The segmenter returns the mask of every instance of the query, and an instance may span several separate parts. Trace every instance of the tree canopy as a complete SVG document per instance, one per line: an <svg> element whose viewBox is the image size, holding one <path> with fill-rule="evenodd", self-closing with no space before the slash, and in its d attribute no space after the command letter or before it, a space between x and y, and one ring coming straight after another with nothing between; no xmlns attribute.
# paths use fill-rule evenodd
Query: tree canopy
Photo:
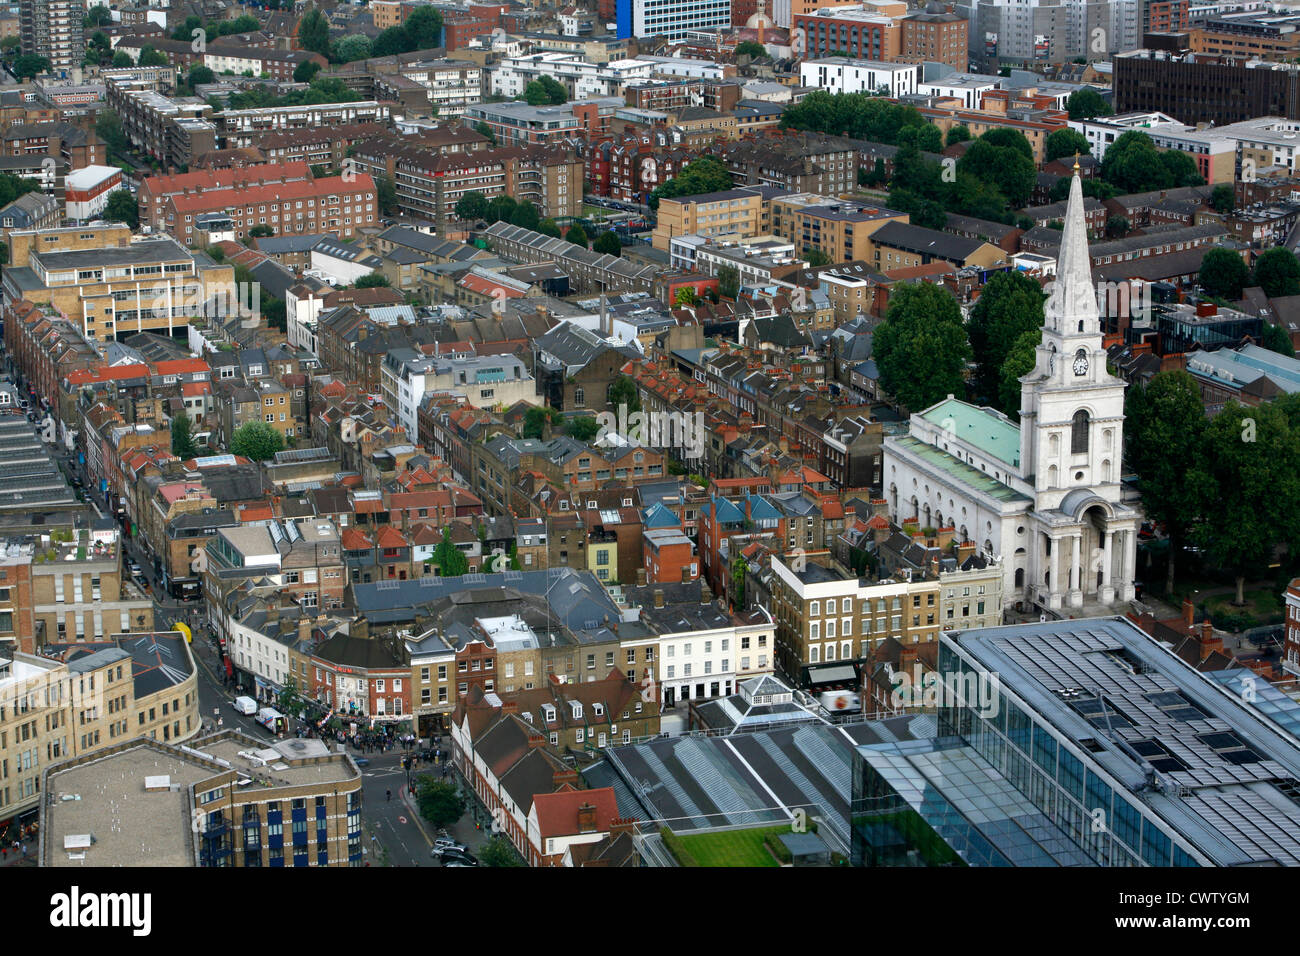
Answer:
<svg viewBox="0 0 1300 956"><path fill-rule="evenodd" d="M445 577L460 577L469 572L468 560L463 552L451 541L449 528L444 530L442 539L435 549L434 560L437 565L439 575Z"/></svg>
<svg viewBox="0 0 1300 956"><path fill-rule="evenodd" d="M566 88L552 77L544 75L526 85L524 92L524 98L530 106L561 105L567 102L568 96Z"/></svg>
<svg viewBox="0 0 1300 956"><path fill-rule="evenodd" d="M1254 284L1261 287L1267 296L1271 298L1300 294L1300 262L1288 248L1279 246L1261 253L1256 260L1254 272Z"/></svg>
<svg viewBox="0 0 1300 956"><path fill-rule="evenodd" d="M1231 250L1220 248L1212 248L1203 256L1199 272L1199 282L1207 295L1224 300L1233 301L1239 299L1250 278L1249 270L1239 254Z"/></svg>
<svg viewBox="0 0 1300 956"><path fill-rule="evenodd" d="M1077 131L1067 128L1063 128L1054 131L1045 138L1044 145L1044 161L1049 162L1059 158L1070 157L1077 153L1084 156L1090 152L1090 146L1085 136Z"/></svg>
<svg viewBox="0 0 1300 956"><path fill-rule="evenodd" d="M1089 88L1084 88L1070 95L1066 102L1066 108L1071 120L1091 119L1100 116L1113 115L1113 109L1099 93Z"/></svg>
<svg viewBox="0 0 1300 956"><path fill-rule="evenodd" d="M622 249L622 245L616 233L612 231L606 231L599 234L594 241L592 245L593 252L594 251L614 256L621 256Z"/></svg>
<svg viewBox="0 0 1300 956"><path fill-rule="evenodd" d="M1101 176L1107 182L1125 192L1143 192L1205 184L1198 172L1194 162L1188 154L1173 150L1159 152L1149 135L1139 130L1129 130L1120 135L1107 149L1101 167Z"/></svg>
<svg viewBox="0 0 1300 956"><path fill-rule="evenodd" d="M765 57L767 54L766 48L761 44L755 41L746 40L737 44L733 51L735 57L747 56L753 58Z"/></svg>
<svg viewBox="0 0 1300 956"><path fill-rule="evenodd" d="M964 396L965 388L964 372L971 353L958 302L947 289L929 282L905 284L894 289L885 319L876 330L873 350L882 388L910 410L919 411L939 401L949 394Z"/></svg>
<svg viewBox="0 0 1300 956"><path fill-rule="evenodd" d="M9 69L18 80L29 79L48 72L51 68L51 62L45 57L34 54L22 54L15 58Z"/></svg>
<svg viewBox="0 0 1300 956"><path fill-rule="evenodd" d="M258 462L268 460L284 448L284 442L282 434L266 422L258 420L247 422L235 430L230 442L230 450L233 454L245 457Z"/></svg>
<svg viewBox="0 0 1300 956"><path fill-rule="evenodd" d="M1034 367L1036 360L1036 351L1042 337L1042 328L1025 331L1015 340L1000 369L997 406L1011 418L1018 420L1022 393L1020 378L1028 374Z"/></svg>
<svg viewBox="0 0 1300 956"><path fill-rule="evenodd" d="M437 779L428 774L418 777L416 789L416 803L422 817L435 827L447 827L458 821L465 812L465 800L456 784L447 780Z"/></svg>
<svg viewBox="0 0 1300 956"><path fill-rule="evenodd" d="M999 401L1004 366L1010 354L1025 333L1038 331L1043 327L1045 298L1040 283L1022 272L997 272L985 285L979 298L971 309L967 328L971 350L976 364L975 380L976 390L981 397L996 402L1001 409L1009 414L1019 409L1018 391L1012 404Z"/></svg>
<svg viewBox="0 0 1300 956"><path fill-rule="evenodd" d="M584 229L579 225L575 224L564 234L564 239L569 242L586 248L589 244L589 239Z"/></svg>
<svg viewBox="0 0 1300 956"><path fill-rule="evenodd" d="M297 34L300 48L316 53L328 58L330 51L329 24L324 15L319 9L312 7L300 20Z"/></svg>
<svg viewBox="0 0 1300 956"><path fill-rule="evenodd" d="M455 213L458 219L465 221L475 221L485 219L488 213L488 201L482 192L471 191L462 195L457 201L455 208Z"/></svg>
<svg viewBox="0 0 1300 956"><path fill-rule="evenodd" d="M182 460L188 460L194 458L197 454L197 447L193 440L191 432L191 425L188 413L182 413L173 417L171 424L171 433L172 453Z"/></svg>
<svg viewBox="0 0 1300 956"><path fill-rule="evenodd" d="M733 178L721 161L713 157L704 156L692 161L680 170L677 175L661 184L652 191L649 201L650 208L657 209L660 201L665 198L673 198L722 191L732 188Z"/></svg>
<svg viewBox="0 0 1300 956"><path fill-rule="evenodd" d="M135 198L126 189L119 189L110 194L103 216L107 220L125 223L133 229L139 226L138 205Z"/></svg>
<svg viewBox="0 0 1300 956"><path fill-rule="evenodd" d="M360 289L384 287L391 287L391 283L387 276L380 272L376 271L360 277L355 281L355 288Z"/></svg>

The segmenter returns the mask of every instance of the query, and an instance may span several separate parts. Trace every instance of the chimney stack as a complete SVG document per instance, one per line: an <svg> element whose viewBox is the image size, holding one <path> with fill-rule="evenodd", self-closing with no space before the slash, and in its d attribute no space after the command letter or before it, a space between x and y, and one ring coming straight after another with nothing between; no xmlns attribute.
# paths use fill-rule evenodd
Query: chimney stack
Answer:
<svg viewBox="0 0 1300 956"><path fill-rule="evenodd" d="M1184 599L1182 607L1184 623L1189 630L1192 628L1195 622L1195 606L1190 600Z"/></svg>
<svg viewBox="0 0 1300 956"><path fill-rule="evenodd" d="M578 828L580 833L591 833L596 832L596 808L589 803L584 803L578 808L577 815Z"/></svg>
<svg viewBox="0 0 1300 956"><path fill-rule="evenodd" d="M513 698L502 701L501 713L513 714L518 712L518 703L516 699Z"/></svg>
<svg viewBox="0 0 1300 956"><path fill-rule="evenodd" d="M636 571L636 585L639 587L644 587L647 583L647 574L644 567L638 567Z"/></svg>
<svg viewBox="0 0 1300 956"><path fill-rule="evenodd" d="M970 541L964 541L956 546L956 554L959 566L974 554L976 550L976 545Z"/></svg>
<svg viewBox="0 0 1300 956"><path fill-rule="evenodd" d="M664 605L664 590L656 588L654 592L654 604L655 608L663 609Z"/></svg>
<svg viewBox="0 0 1300 956"><path fill-rule="evenodd" d="M539 734L530 734L528 738L528 746L530 750L540 749L544 747L546 743L545 738Z"/></svg>
<svg viewBox="0 0 1300 956"><path fill-rule="evenodd" d="M681 583L690 583L692 579L690 567L689 565L683 565L681 569Z"/></svg>

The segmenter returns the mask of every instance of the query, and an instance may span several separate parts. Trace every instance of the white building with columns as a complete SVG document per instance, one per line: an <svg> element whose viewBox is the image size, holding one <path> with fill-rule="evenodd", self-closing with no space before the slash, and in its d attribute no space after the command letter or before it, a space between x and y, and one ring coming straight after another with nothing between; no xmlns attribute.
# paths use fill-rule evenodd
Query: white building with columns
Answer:
<svg viewBox="0 0 1300 956"><path fill-rule="evenodd" d="M1087 607L1096 609L1132 599L1139 512L1123 503L1120 481L1123 432L1124 383L1107 372L1096 293L1091 274L1081 186L1077 171L1072 183L1055 281L1045 308L1045 326L1034 369L1022 378L1021 419L1019 425L993 409L978 407L951 397L911 417L908 434L884 441L884 487L893 520L899 523L916 516L922 526L955 527L960 540L970 540L998 559L1004 571L1003 599L1006 606L1021 601L1056 610Z"/></svg>

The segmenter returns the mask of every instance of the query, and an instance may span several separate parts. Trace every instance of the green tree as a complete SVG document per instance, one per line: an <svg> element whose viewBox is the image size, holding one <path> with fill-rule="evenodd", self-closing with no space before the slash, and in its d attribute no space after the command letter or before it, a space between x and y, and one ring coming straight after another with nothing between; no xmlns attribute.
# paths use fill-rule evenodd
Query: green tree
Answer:
<svg viewBox="0 0 1300 956"><path fill-rule="evenodd" d="M313 60L305 60L296 66L293 73L293 81L300 83L309 83L318 74L321 69L320 64Z"/></svg>
<svg viewBox="0 0 1300 956"><path fill-rule="evenodd" d="M998 407L1011 418L1018 419L1022 392L1022 385L1019 380L1033 369L1036 363L1036 349L1041 342L1042 328L1023 332L1016 340L1001 367L998 394Z"/></svg>
<svg viewBox="0 0 1300 956"><path fill-rule="evenodd" d="M831 263L831 257L817 247L809 246L805 246L803 252L803 259L807 262L809 267L814 268L822 267Z"/></svg>
<svg viewBox="0 0 1300 956"><path fill-rule="evenodd" d="M181 413L173 417L171 424L171 431L172 453L182 460L188 460L194 458L197 454L197 447L193 440L191 432L191 425L188 413Z"/></svg>
<svg viewBox="0 0 1300 956"><path fill-rule="evenodd" d="M896 188L890 190L888 204L890 208L908 214L910 224L933 229L943 229L947 223L947 214L942 203L926 198L910 189Z"/></svg>
<svg viewBox="0 0 1300 956"><path fill-rule="evenodd" d="M1135 383L1126 394L1125 412L1126 464L1137 475L1144 513L1153 521L1164 525L1169 537L1170 551L1165 591L1172 594L1175 577L1175 559L1198 517L1200 500L1190 478L1201 457L1206 420L1200 390L1194 378L1183 370L1159 372L1147 384Z"/></svg>
<svg viewBox="0 0 1300 956"><path fill-rule="evenodd" d="M528 83L524 91L525 101L532 106L560 105L566 102L568 97L567 91L563 86L551 77L544 75Z"/></svg>
<svg viewBox="0 0 1300 956"><path fill-rule="evenodd" d="M190 68L188 75L188 84L192 88L198 85L212 83L215 79L215 75L212 70L205 66L200 64L196 64Z"/></svg>
<svg viewBox="0 0 1300 956"><path fill-rule="evenodd" d="M394 26L386 29L379 34L372 43L372 56L377 58L386 57L413 51L408 34L403 26Z"/></svg>
<svg viewBox="0 0 1300 956"><path fill-rule="evenodd" d="M1112 115L1113 110L1101 95L1091 88L1084 88L1073 93L1066 101L1066 108L1071 120L1091 119L1100 116Z"/></svg>
<svg viewBox="0 0 1300 956"><path fill-rule="evenodd" d="M858 185L875 188L888 184L888 177L883 159L877 156L870 170L860 167L858 171Z"/></svg>
<svg viewBox="0 0 1300 956"><path fill-rule="evenodd" d="M1212 208L1221 213L1230 213L1235 207L1235 192L1233 186L1229 184L1218 184L1212 190L1209 202Z"/></svg>
<svg viewBox="0 0 1300 956"><path fill-rule="evenodd" d="M399 210L399 201L395 182L392 176L382 175L376 178L377 197L381 213L385 215L395 215Z"/></svg>
<svg viewBox="0 0 1300 956"><path fill-rule="evenodd" d="M950 128L947 133L945 139L945 145L949 147L962 142L968 141L973 138L969 129L965 125L959 124Z"/></svg>
<svg viewBox="0 0 1300 956"><path fill-rule="evenodd" d="M139 224L137 201L126 189L118 189L111 194L102 217L107 220L125 223L133 229L137 228Z"/></svg>
<svg viewBox="0 0 1300 956"><path fill-rule="evenodd" d="M1008 127L995 127L978 138L984 142L999 149L1010 149L1019 153L1025 158L1033 162L1035 158L1033 149L1025 135L1018 130Z"/></svg>
<svg viewBox="0 0 1300 956"><path fill-rule="evenodd" d="M330 51L329 24L321 10L312 7L302 18L299 23L298 34L299 48L316 53L328 58Z"/></svg>
<svg viewBox="0 0 1300 956"><path fill-rule="evenodd" d="M1199 271L1199 281L1202 288L1208 296L1230 301L1239 299L1250 278L1249 270L1239 254L1231 250L1220 248L1212 248L1203 256Z"/></svg>
<svg viewBox="0 0 1300 956"><path fill-rule="evenodd" d="M1105 226L1105 233L1108 238L1121 238L1127 235L1131 230L1131 223L1127 218L1121 215L1115 215L1107 218Z"/></svg>
<svg viewBox="0 0 1300 956"><path fill-rule="evenodd" d="M569 420L565 427L565 434L580 442L589 442L599 434L600 427L596 418L591 416L580 416Z"/></svg>
<svg viewBox="0 0 1300 956"><path fill-rule="evenodd" d="M528 409L525 415L521 434L523 438L541 439L544 434L544 428L548 422L553 425L563 420L561 414L554 408L539 406L535 406Z"/></svg>
<svg viewBox="0 0 1300 956"><path fill-rule="evenodd" d="M1047 136L1044 142L1044 158L1047 163L1059 158L1071 157L1076 154L1087 155L1090 151L1090 146L1085 136L1067 127L1056 130Z"/></svg>
<svg viewBox="0 0 1300 956"><path fill-rule="evenodd" d="M87 61L96 66L110 61L112 56L111 43L106 34L97 30L91 37L87 45Z"/></svg>
<svg viewBox="0 0 1300 956"><path fill-rule="evenodd" d="M372 53L372 43L369 37L362 34L354 34L342 38L334 43L331 58L332 62L347 63L368 59Z"/></svg>
<svg viewBox="0 0 1300 956"><path fill-rule="evenodd" d="M569 242L586 248L589 244L589 240L586 233L580 225L575 224L564 234L564 239Z"/></svg>
<svg viewBox="0 0 1300 956"><path fill-rule="evenodd" d="M411 51L431 49L440 46L443 27L442 13L430 6L419 6L414 9L408 17L404 25Z"/></svg>
<svg viewBox="0 0 1300 956"><path fill-rule="evenodd" d="M391 287L391 283L387 276L380 272L374 271L357 279L354 287L358 289L375 288L381 287L386 288Z"/></svg>
<svg viewBox="0 0 1300 956"><path fill-rule="evenodd" d="M641 404L639 396L639 390L634 379L627 375L620 375L610 386L608 394L608 402L611 407L616 408L626 406L629 413L641 412Z"/></svg>
<svg viewBox="0 0 1300 956"><path fill-rule="evenodd" d="M96 4L88 9L83 18L83 28L89 29L112 24L112 18L110 10L106 5L100 4Z"/></svg>
<svg viewBox="0 0 1300 956"><path fill-rule="evenodd" d="M1294 358L1295 352L1290 338L1284 330L1279 326L1265 320L1259 344L1265 348L1287 357Z"/></svg>
<svg viewBox="0 0 1300 956"><path fill-rule="evenodd" d="M1244 585L1248 576L1265 573L1279 545L1300 545L1300 512L1294 505L1300 498L1300 440L1282 410L1271 405L1247 408L1231 400L1207 426L1199 455L1184 480L1199 496L1199 520L1193 535L1212 562L1232 574L1236 584L1235 606L1244 606Z"/></svg>
<svg viewBox="0 0 1300 956"><path fill-rule="evenodd" d="M1300 262L1288 248L1279 246L1268 250L1259 255L1256 260L1254 272L1254 285L1261 287L1266 295L1271 298L1300 294Z"/></svg>
<svg viewBox="0 0 1300 956"><path fill-rule="evenodd" d="M614 256L621 256L622 244L615 232L608 230L598 235L592 245L593 251Z"/></svg>
<svg viewBox="0 0 1300 956"><path fill-rule="evenodd" d="M277 696L277 708L286 715L302 717L305 712L306 699L302 695L294 678L289 676Z"/></svg>
<svg viewBox="0 0 1300 956"><path fill-rule="evenodd" d="M703 194L731 189L734 179L721 161L714 157L707 156L696 159L680 169L676 176L666 181L652 191L648 202L652 209L657 209L660 199Z"/></svg>
<svg viewBox="0 0 1300 956"><path fill-rule="evenodd" d="M766 48L761 44L755 41L743 41L734 48L733 53L737 57L747 56L751 58L757 58L767 56Z"/></svg>
<svg viewBox="0 0 1300 956"><path fill-rule="evenodd" d="M1023 135L1013 130L994 129L973 142L958 161L957 172L965 172L996 188L1013 208L1020 208L1026 205L1034 189L1037 174L1033 158L1025 156L1015 138L1004 136L993 137L995 133L1014 133L1023 140Z"/></svg>
<svg viewBox="0 0 1300 956"><path fill-rule="evenodd" d="M488 212L488 201L482 192L471 191L462 195L458 200L455 207L455 211L457 218L463 221L475 221L487 218Z"/></svg>
<svg viewBox="0 0 1300 956"><path fill-rule="evenodd" d="M139 66L143 67L162 66L166 66L169 62L166 55L155 49L152 46L146 45L140 49Z"/></svg>
<svg viewBox="0 0 1300 956"><path fill-rule="evenodd" d="M495 834L479 848L477 859L482 867L521 867L525 865L507 839L502 834Z"/></svg>
<svg viewBox="0 0 1300 956"><path fill-rule="evenodd" d="M719 283L719 292L722 296L733 300L738 297L740 286L738 269L731 266L720 266L716 275Z"/></svg>
<svg viewBox="0 0 1300 956"><path fill-rule="evenodd" d="M269 328L282 332L287 330L287 310L286 303L282 299L267 295L263 315Z"/></svg>
<svg viewBox="0 0 1300 956"><path fill-rule="evenodd" d="M435 827L447 827L459 820L465 811L466 803L457 784L446 780L436 779L428 774L419 776L417 781L416 794L417 806L422 817Z"/></svg>
<svg viewBox="0 0 1300 956"><path fill-rule="evenodd" d="M437 565L439 575L445 577L460 577L468 573L469 569L468 561L465 555L451 540L449 529L444 529L442 541L435 547L434 560Z"/></svg>
<svg viewBox="0 0 1300 956"><path fill-rule="evenodd" d="M951 293L941 286L923 282L905 284L894 288L886 317L875 332L873 351L882 387L900 403L912 411L919 411L939 401L949 394L964 395L964 374L971 352L958 303Z"/></svg>
<svg viewBox="0 0 1300 956"><path fill-rule="evenodd" d="M1143 192L1168 188L1174 183L1171 170L1162 159L1150 136L1138 130L1130 130L1120 135L1108 148L1101 166L1101 176L1107 182L1126 192Z"/></svg>
<svg viewBox="0 0 1300 956"><path fill-rule="evenodd" d="M673 301L674 306L691 306L695 304L697 300L697 294L694 288L689 286L685 286L676 290Z"/></svg>
<svg viewBox="0 0 1300 956"><path fill-rule="evenodd" d="M247 422L235 430L230 442L230 452L257 462L269 459L284 448L283 435L266 423L259 420Z"/></svg>
<svg viewBox="0 0 1300 956"><path fill-rule="evenodd" d="M119 50L114 52L110 65L113 69L130 68L133 64L131 57L125 51Z"/></svg>
<svg viewBox="0 0 1300 956"><path fill-rule="evenodd" d="M516 202L511 196L503 194L495 197L489 201L486 219L490 222L502 221L509 222L514 214L517 206Z"/></svg>
<svg viewBox="0 0 1300 956"><path fill-rule="evenodd" d="M194 35L193 31L197 29L202 29L204 25L202 20L199 16L191 14L185 18L184 23L176 28L173 33L171 38L179 42L191 42Z"/></svg>
<svg viewBox="0 0 1300 956"><path fill-rule="evenodd" d="M498 145L496 134L491 129L486 122L480 121L474 125L474 130L487 138L492 146Z"/></svg>
<svg viewBox="0 0 1300 956"><path fill-rule="evenodd" d="M270 225L264 224L258 224L250 228L248 234L250 238L257 238L270 237L275 235L275 231Z"/></svg>
<svg viewBox="0 0 1300 956"><path fill-rule="evenodd" d="M51 69L50 61L45 57L33 54L20 54L13 62L9 69L18 80L30 79L47 72Z"/></svg>
<svg viewBox="0 0 1300 956"><path fill-rule="evenodd" d="M547 218L540 221L537 227L537 231L542 234L556 238L561 238L561 231L558 225L553 218Z"/></svg>
<svg viewBox="0 0 1300 956"><path fill-rule="evenodd" d="M1023 272L998 272L990 278L971 310L967 328L970 346L976 366L975 375L976 392L983 398L992 400L999 395L1005 365L1013 349L1026 333L1039 331L1043 327L1045 298L1040 284ZM1014 407L1018 412L1019 398L1017 393Z"/></svg>
<svg viewBox="0 0 1300 956"><path fill-rule="evenodd" d="M518 204L512 212L510 218L510 224L531 230L536 231L540 223L540 217L536 206L531 202L526 201Z"/></svg>
<svg viewBox="0 0 1300 956"><path fill-rule="evenodd" d="M1160 162L1167 172L1170 188L1176 188L1205 185L1205 181L1197 169L1195 162L1189 154L1178 150L1165 150L1159 154Z"/></svg>

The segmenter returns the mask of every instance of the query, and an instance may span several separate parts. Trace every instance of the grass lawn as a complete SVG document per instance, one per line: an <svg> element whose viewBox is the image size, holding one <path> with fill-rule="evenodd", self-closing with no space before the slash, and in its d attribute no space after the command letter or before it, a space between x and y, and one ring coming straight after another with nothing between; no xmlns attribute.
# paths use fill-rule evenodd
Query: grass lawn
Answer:
<svg viewBox="0 0 1300 956"><path fill-rule="evenodd" d="M1247 606L1239 608L1232 604L1233 596L1216 596L1204 601L1204 610L1213 618L1218 619L1220 615L1233 615L1254 620L1249 625L1244 619L1237 622L1246 627L1257 626L1281 622L1284 611L1280 594L1266 590L1248 590L1243 593Z"/></svg>
<svg viewBox="0 0 1300 956"><path fill-rule="evenodd" d="M786 825L692 835L677 835L677 839L700 867L778 867L778 863L764 845L764 839L770 835L790 833L790 825Z"/></svg>
<svg viewBox="0 0 1300 956"><path fill-rule="evenodd" d="M581 215L586 218L603 219L609 215L610 210L606 207L584 204Z"/></svg>

